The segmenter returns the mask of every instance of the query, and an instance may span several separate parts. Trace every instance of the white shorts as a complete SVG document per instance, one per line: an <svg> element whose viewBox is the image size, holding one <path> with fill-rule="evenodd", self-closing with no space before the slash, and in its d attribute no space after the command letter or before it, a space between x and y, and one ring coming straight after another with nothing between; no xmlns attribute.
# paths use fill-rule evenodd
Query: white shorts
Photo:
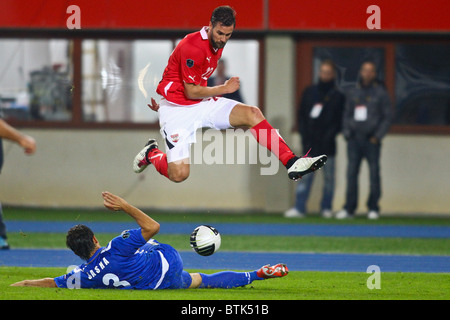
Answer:
<svg viewBox="0 0 450 320"><path fill-rule="evenodd" d="M167 159L169 163L180 160L190 158L190 145L196 142L196 131L200 128L211 128L219 130L230 128L229 117L232 110L239 102L225 98L206 99L197 104L185 106L174 104L164 99L161 100L159 110L160 132L165 140L166 146Z"/></svg>

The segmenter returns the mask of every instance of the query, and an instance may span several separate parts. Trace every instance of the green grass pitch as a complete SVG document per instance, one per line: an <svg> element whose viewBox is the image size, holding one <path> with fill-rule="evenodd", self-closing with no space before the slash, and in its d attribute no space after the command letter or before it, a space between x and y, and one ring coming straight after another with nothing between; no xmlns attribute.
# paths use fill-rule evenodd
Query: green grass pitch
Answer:
<svg viewBox="0 0 450 320"><path fill-rule="evenodd" d="M0 300L36 300L67 300L108 300L112 299L125 300L283 300L312 300L317 299L348 300L370 300L374 299L391 300L399 299L404 300L446 300L450 298L450 274L408 273L381 273L381 289L368 289L367 280L370 274L354 272L306 272L294 271L284 278L261 281L256 281L247 286L233 289L200 289L178 290L112 290L90 289L73 290L54 288L43 288L11 287L10 284L24 279L59 276L65 272L65 268L36 268L0 267ZM219 270L194 270L206 273L216 272Z"/></svg>
<svg viewBox="0 0 450 320"><path fill-rule="evenodd" d="M285 278L256 281L246 287L231 289L203 289L140 291L118 290L96 290L90 289L74 290L54 288L29 288L11 287L10 284L25 279L33 279L45 277L55 277L65 273L65 268L42 268L0 267L0 300L169 300L197 301L212 300L328 300L448 300L450 296L450 273L401 273L381 272L381 288L369 290L367 286L368 274L364 272L330 272L292 271ZM321 252L401 254L424 255L449 255L450 239L337 237L239 236L231 236L223 235L221 250L228 251ZM212 224L216 222L251 223L305 223L423 225L450 225L450 218L423 218L389 217L383 218L378 221L369 221L364 218L358 218L348 221L324 220L314 216L299 220L287 220L277 215L237 214L173 214L146 211L159 222L169 221L186 222L199 221ZM126 215L112 214L104 210L93 211L28 209L4 208L6 224L8 220L52 220L81 221L130 221ZM65 234L59 233L50 234L42 233L9 233L9 242L13 248L65 248ZM189 235L158 235L155 239L172 245L179 250L190 250L188 242ZM116 234L95 234L104 246ZM191 272L215 273L220 270L187 270Z"/></svg>

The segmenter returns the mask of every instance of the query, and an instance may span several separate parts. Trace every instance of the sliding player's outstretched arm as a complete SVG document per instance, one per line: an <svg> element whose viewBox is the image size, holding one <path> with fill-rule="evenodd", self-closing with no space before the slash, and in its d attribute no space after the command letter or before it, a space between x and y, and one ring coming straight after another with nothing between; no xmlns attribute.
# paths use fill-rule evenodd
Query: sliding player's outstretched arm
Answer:
<svg viewBox="0 0 450 320"><path fill-rule="evenodd" d="M29 280L25 280L12 284L11 285L11 286L30 287L47 287L52 288L57 287L57 286L53 278L42 278L44 279Z"/></svg>
<svg viewBox="0 0 450 320"><path fill-rule="evenodd" d="M155 235L159 232L160 224L144 213L144 212L130 204L122 198L107 191L101 193L104 200L104 206L109 209L115 211L123 211L133 218L134 218L141 228L143 238L147 241L151 239Z"/></svg>

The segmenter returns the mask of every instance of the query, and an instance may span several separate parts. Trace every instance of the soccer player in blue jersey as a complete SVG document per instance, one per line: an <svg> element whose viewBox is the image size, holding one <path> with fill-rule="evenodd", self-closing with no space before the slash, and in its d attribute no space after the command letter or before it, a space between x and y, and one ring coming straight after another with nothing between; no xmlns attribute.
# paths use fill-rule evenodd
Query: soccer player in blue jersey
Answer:
<svg viewBox="0 0 450 320"><path fill-rule="evenodd" d="M109 192L103 192L104 206L113 211L123 211L136 220L140 228L124 231L118 236L111 240L105 248L101 246L91 229L83 225L76 225L69 230L66 239L67 246L76 254L87 262L77 267L67 274L54 278L46 278L34 280L24 280L11 285L19 286L77 288L148 289L152 290L159 289L217 288L232 288L247 285L254 281L284 276L288 274L288 269L286 265L281 263L273 266L266 265L257 270L250 272L239 272L225 271L209 275L201 273L189 273L183 270L183 263L178 252L168 244L162 244L151 238L159 232L160 224L146 214L123 199Z"/></svg>

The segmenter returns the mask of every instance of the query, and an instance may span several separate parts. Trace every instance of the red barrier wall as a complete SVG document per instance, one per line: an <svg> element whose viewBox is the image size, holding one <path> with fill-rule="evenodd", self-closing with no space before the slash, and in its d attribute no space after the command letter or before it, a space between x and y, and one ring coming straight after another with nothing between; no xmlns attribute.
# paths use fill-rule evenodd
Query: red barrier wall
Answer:
<svg viewBox="0 0 450 320"><path fill-rule="evenodd" d="M321 30L360 31L367 30L366 21L372 13L367 13L367 8L371 5L376 5L380 8L381 30L388 31L450 31L450 0L444 0L340 0L308 0L304 1L292 0L284 0L283 2L269 1L269 29L274 30Z"/></svg>
<svg viewBox="0 0 450 320"><path fill-rule="evenodd" d="M173 30L198 29L209 21L211 12L215 7L227 3L237 10L237 26L239 30L268 31L272 30L313 31L367 31L366 21L370 15L365 11L370 4L379 5L381 12L381 31L404 31L443 32L450 31L450 20L447 15L450 11L450 1L446 0L339 0L255 0L251 1L239 0L218 1L210 0L183 1L177 0L165 1L143 0L128 1L124 0L76 0L72 1L58 0L1 0L0 5L0 28L16 28L67 29L66 22L70 14L66 12L68 5L77 5L81 9L81 29L122 29Z"/></svg>

